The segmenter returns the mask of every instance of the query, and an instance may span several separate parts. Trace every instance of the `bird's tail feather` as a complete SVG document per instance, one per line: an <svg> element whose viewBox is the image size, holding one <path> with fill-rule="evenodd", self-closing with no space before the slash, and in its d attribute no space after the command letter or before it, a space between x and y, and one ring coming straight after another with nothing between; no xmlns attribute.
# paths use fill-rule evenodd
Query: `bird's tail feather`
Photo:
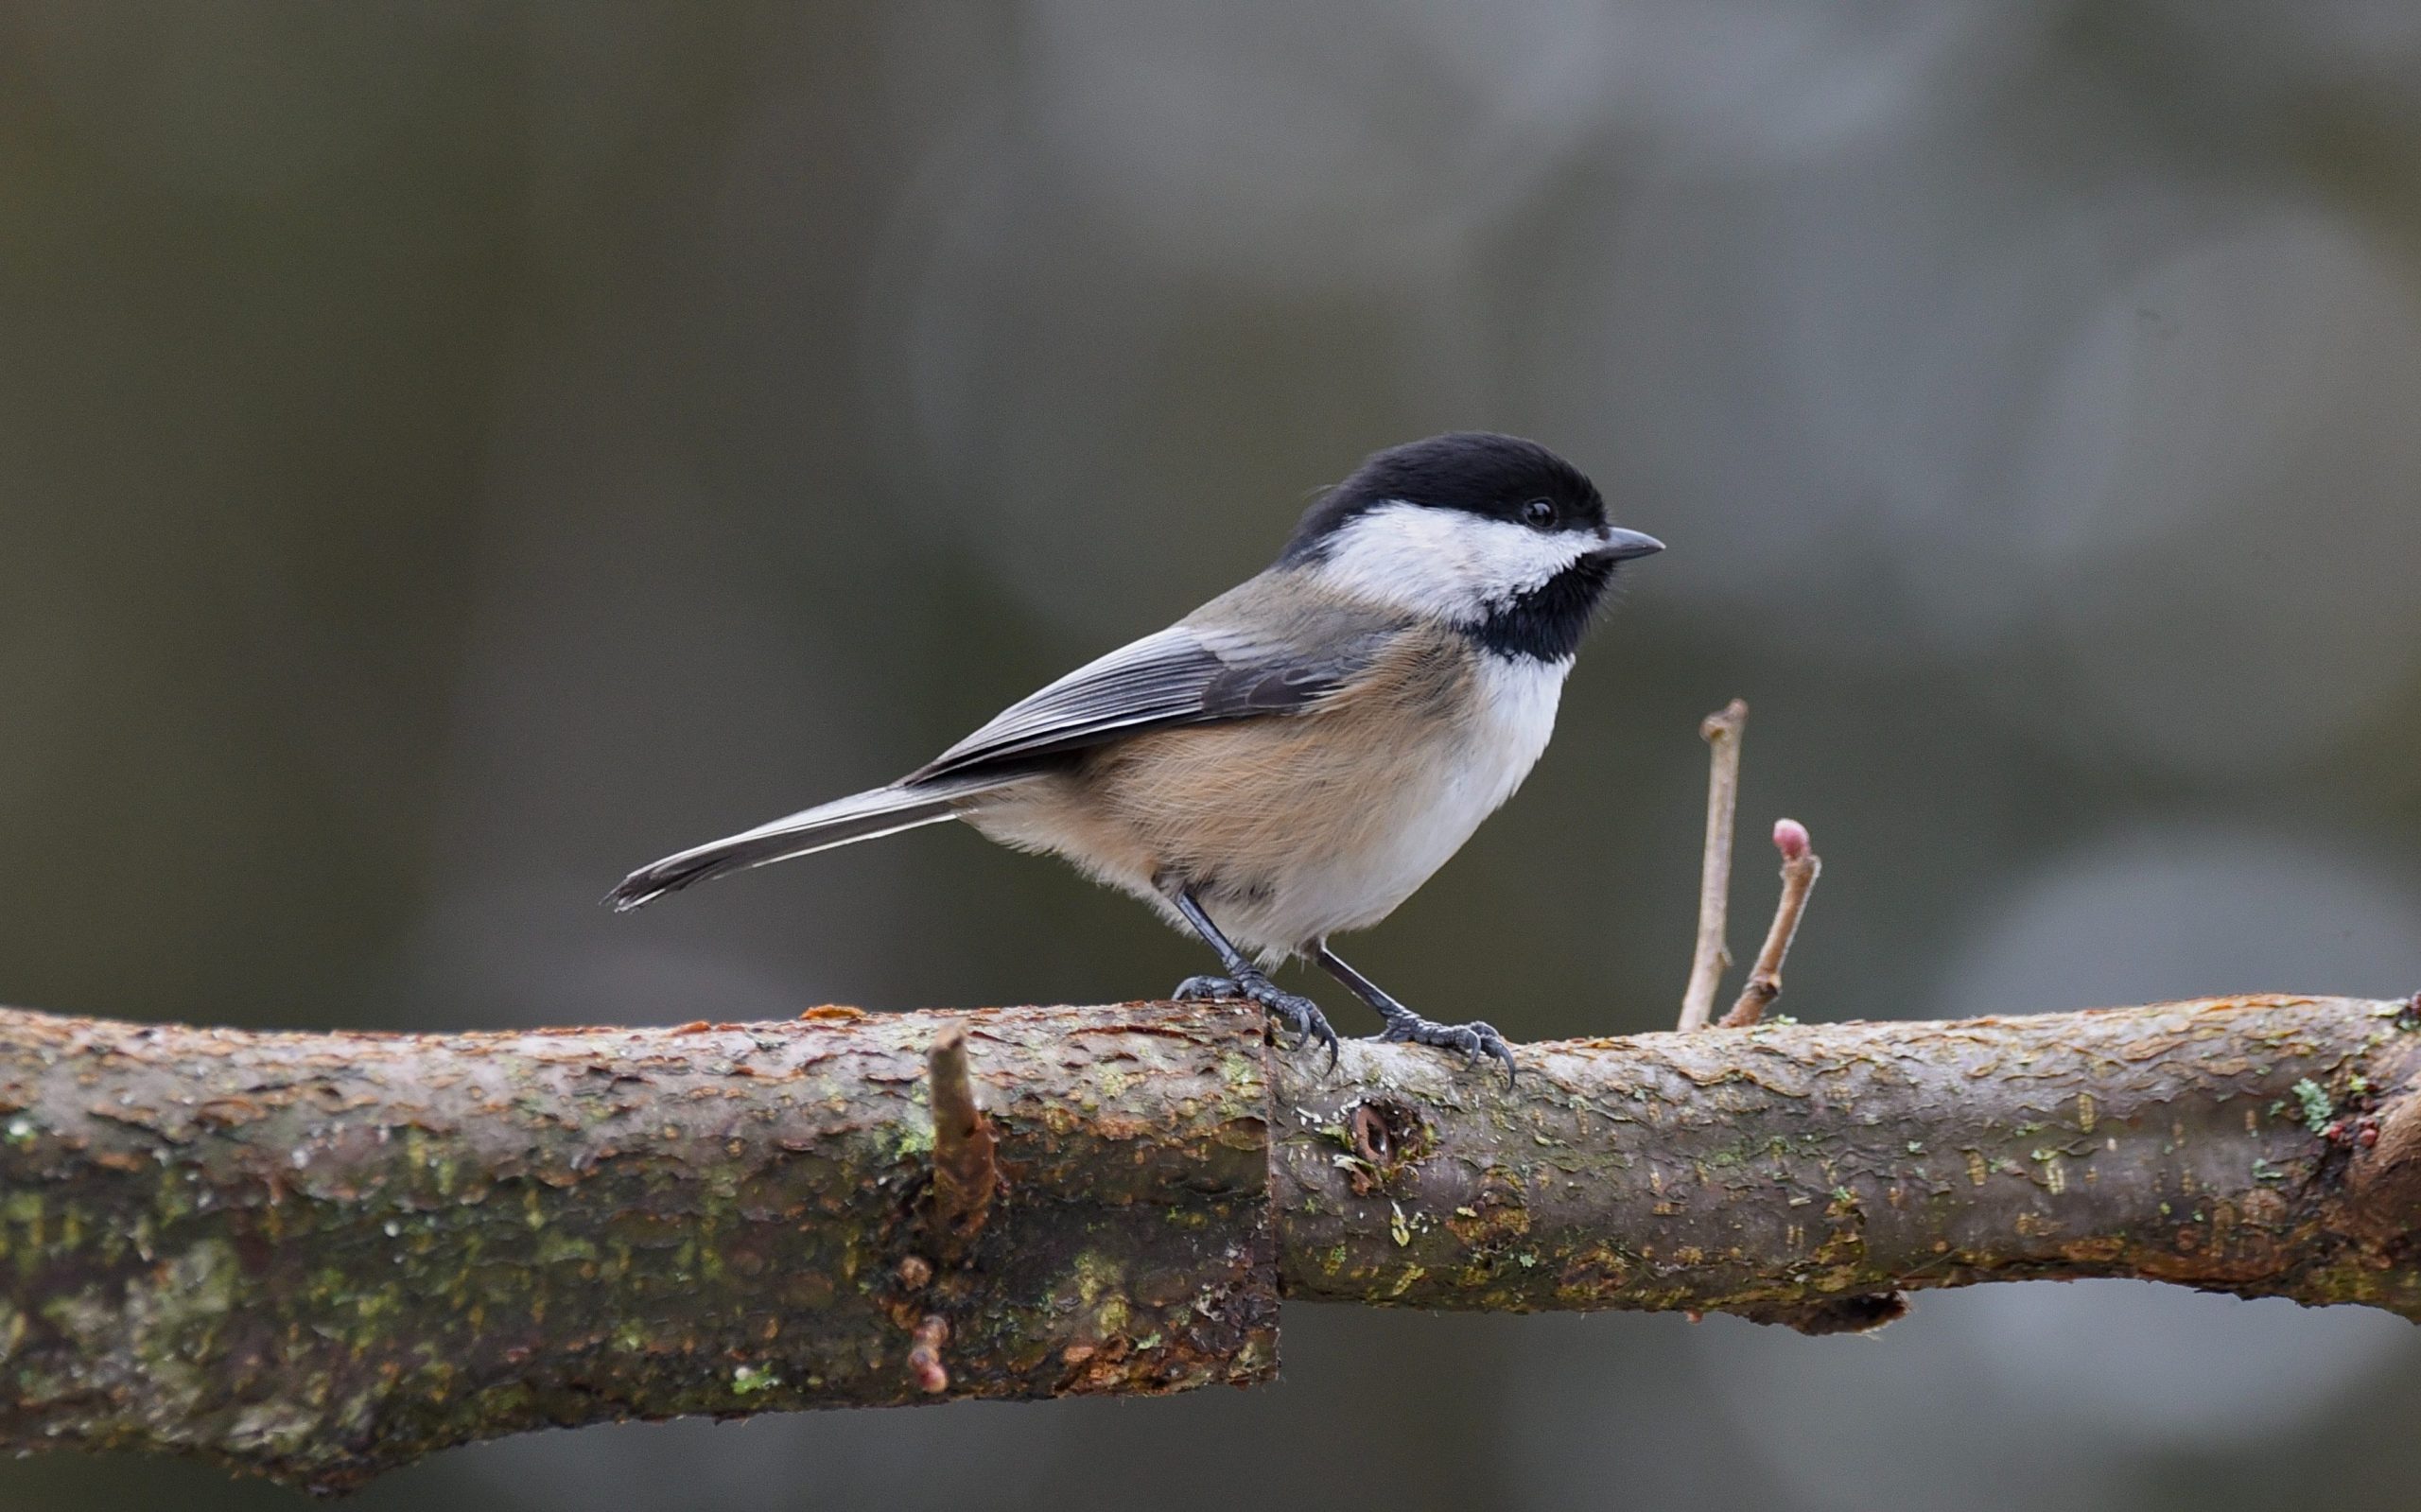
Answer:
<svg viewBox="0 0 2421 1512"><path fill-rule="evenodd" d="M629 875L603 900L618 912L626 912L701 880L958 817L965 799L1020 781L1030 773L888 786L842 798L662 859Z"/></svg>

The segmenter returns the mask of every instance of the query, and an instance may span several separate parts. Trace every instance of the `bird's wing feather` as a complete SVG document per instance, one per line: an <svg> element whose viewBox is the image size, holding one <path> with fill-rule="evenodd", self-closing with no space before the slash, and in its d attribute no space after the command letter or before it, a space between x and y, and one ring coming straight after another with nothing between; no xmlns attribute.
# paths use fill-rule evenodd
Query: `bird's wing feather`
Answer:
<svg viewBox="0 0 2421 1512"><path fill-rule="evenodd" d="M1029 761L1154 729L1297 712L1310 708L1346 685L1379 653L1392 626L1385 617L1350 608L1300 618L1275 634L1248 635L1187 621L1142 638L1073 671L1013 705L904 780L910 784Z"/></svg>
<svg viewBox="0 0 2421 1512"><path fill-rule="evenodd" d="M631 875L608 895L612 906L624 910L712 877L958 816L968 802L1039 773L1054 756L1147 729L1302 712L1343 688L1382 652L1400 621L1363 606L1295 602L1290 612L1268 613L1267 583L1257 579L1168 630L1142 638L1064 677L1011 707L925 767L890 786L838 800L664 859ZM1239 622L1260 627L1248 634L1228 628Z"/></svg>

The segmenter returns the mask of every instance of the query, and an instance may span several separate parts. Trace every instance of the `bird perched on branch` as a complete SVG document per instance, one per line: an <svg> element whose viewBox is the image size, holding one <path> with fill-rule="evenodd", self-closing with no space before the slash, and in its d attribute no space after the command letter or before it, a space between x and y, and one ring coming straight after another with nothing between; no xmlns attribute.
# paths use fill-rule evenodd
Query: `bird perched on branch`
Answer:
<svg viewBox="0 0 2421 1512"><path fill-rule="evenodd" d="M1579 470L1536 443L1488 432L1449 433L1377 453L1312 505L1273 565L1178 621L1050 683L908 776L666 858L631 874L607 897L619 912L703 879L943 820L965 820L1000 843L1059 854L1097 879L1141 898L1209 943L1224 974L1188 979L1179 997L1244 997L1334 1057L1337 1037L1315 1002L1277 987L1265 968L1307 955L1382 1015L1382 1037L1513 1060L1506 1039L1489 1023L1439 1024L1412 1012L1333 954L1329 936L1375 925L1418 889L1520 785L1548 743L1564 676L1620 563L1663 549L1653 537L1610 525L1598 491Z"/></svg>

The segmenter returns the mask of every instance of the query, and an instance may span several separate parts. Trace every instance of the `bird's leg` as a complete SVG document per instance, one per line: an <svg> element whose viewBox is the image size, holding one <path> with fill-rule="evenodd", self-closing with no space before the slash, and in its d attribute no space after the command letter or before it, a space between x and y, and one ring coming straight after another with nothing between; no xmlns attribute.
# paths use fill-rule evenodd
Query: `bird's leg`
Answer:
<svg viewBox="0 0 2421 1512"><path fill-rule="evenodd" d="M1339 958L1323 941L1315 943L1312 953L1319 965L1382 1015L1385 1023L1378 1040L1413 1043L1458 1050L1473 1060L1484 1053L1499 1060L1507 1067L1509 1086L1515 1074L1515 1062L1507 1042L1494 1027L1481 1020L1453 1026L1429 1020L1407 1008Z"/></svg>
<svg viewBox="0 0 2421 1512"><path fill-rule="evenodd" d="M1182 885L1171 887L1168 895L1176 910L1219 955L1226 977L1191 977L1176 989L1179 998L1238 996L1259 1004L1274 1018L1297 1032L1307 1042L1315 1042L1328 1047L1332 1070L1336 1061L1339 1038L1315 1003L1308 998L1280 990L1263 970L1248 960L1211 921L1189 889Z"/></svg>

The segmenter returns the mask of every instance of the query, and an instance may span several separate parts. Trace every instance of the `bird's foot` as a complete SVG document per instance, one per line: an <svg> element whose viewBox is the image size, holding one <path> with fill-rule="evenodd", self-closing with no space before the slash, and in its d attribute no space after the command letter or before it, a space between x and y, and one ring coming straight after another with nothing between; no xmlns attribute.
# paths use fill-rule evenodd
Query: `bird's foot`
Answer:
<svg viewBox="0 0 2421 1512"><path fill-rule="evenodd" d="M1479 1020L1453 1026L1437 1022L1400 1007L1387 1017L1384 1029L1374 1038L1383 1042L1412 1043L1459 1051L1472 1061L1484 1054L1504 1063L1510 1086L1516 1078L1516 1064L1508 1042L1493 1026Z"/></svg>
<svg viewBox="0 0 2421 1512"><path fill-rule="evenodd" d="M1190 977L1178 985L1173 996L1179 1000L1243 999L1260 1004L1273 1020L1295 1032L1303 1043L1326 1046L1332 1071L1336 1066L1340 1038L1313 999L1280 989L1265 976L1256 972L1241 977L1200 975Z"/></svg>

